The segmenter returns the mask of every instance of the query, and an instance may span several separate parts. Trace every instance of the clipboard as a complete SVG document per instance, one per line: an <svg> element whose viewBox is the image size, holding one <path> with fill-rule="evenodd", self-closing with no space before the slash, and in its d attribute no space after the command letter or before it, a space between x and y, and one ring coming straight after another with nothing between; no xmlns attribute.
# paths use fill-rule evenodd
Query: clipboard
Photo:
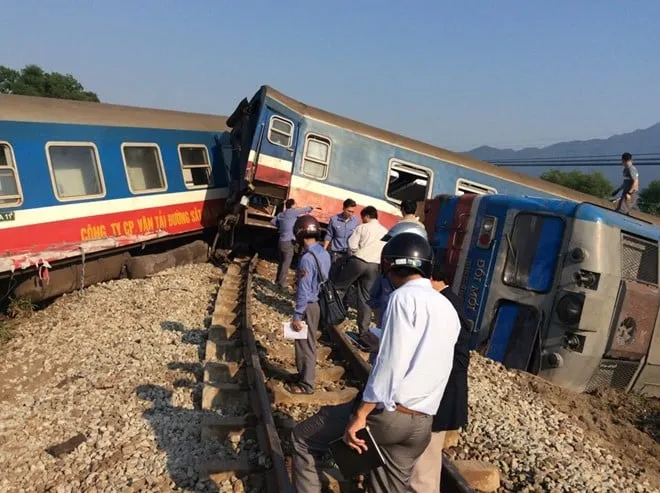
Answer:
<svg viewBox="0 0 660 493"><path fill-rule="evenodd" d="M329 443L329 448L335 462L345 478L350 478L360 474L365 474L375 469L384 465L384 458L370 431L368 426L356 432L357 437L365 441L367 446L367 450L359 453L346 444L343 440L343 436Z"/></svg>

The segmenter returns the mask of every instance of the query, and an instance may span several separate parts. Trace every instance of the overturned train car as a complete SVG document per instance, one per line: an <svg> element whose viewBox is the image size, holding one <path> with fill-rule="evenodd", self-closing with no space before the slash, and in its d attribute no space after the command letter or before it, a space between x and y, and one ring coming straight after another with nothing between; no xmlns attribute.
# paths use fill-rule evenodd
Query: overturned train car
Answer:
<svg viewBox="0 0 660 493"><path fill-rule="evenodd" d="M472 347L508 367L532 372L552 382L579 392L609 387L660 397L660 304L658 251L660 238L660 228L647 222L612 211L591 203L516 196L458 196L441 195L424 203L424 218L437 258L445 263L451 289L461 298L473 332Z"/></svg>

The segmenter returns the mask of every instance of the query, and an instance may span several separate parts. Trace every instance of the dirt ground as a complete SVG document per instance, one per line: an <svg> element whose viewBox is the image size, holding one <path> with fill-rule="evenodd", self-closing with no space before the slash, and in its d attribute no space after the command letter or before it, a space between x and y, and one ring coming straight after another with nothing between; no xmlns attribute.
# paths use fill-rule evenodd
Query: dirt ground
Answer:
<svg viewBox="0 0 660 493"><path fill-rule="evenodd" d="M552 402L555 407L563 412L576 418L580 426L590 433L597 435L612 448L619 450L633 462L646 465L646 472L660 477L660 399L624 393L616 390L599 390L589 394L577 394L549 383L533 375L517 372L516 378L520 386L526 386L529 391L539 394L543 398Z"/></svg>

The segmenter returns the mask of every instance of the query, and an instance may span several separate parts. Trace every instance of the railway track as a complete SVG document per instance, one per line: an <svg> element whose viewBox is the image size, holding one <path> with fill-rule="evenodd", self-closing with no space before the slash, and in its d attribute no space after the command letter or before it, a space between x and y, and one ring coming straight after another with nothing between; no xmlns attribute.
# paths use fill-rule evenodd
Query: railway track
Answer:
<svg viewBox="0 0 660 493"><path fill-rule="evenodd" d="M369 366L339 327L329 329L332 345L320 345L318 351L317 392L312 395L292 395L281 384L292 376L293 351L278 335L259 330L259 325L253 326L253 273L259 270L259 260L257 255L251 258L238 258L229 264L218 293L206 347L202 408L207 411L202 423L202 440L226 440L232 452L231 457L211 460L201 465L200 474L214 482L220 491L262 491L284 493L293 492L290 476L290 462L286 453L290 448L289 435L296 421L314 413L320 406L338 404L352 400L368 376ZM326 491L360 491L361 481L344 479L329 459L323 474ZM465 493L473 491L446 456L443 461L442 492ZM272 344L261 344L268 339Z"/></svg>

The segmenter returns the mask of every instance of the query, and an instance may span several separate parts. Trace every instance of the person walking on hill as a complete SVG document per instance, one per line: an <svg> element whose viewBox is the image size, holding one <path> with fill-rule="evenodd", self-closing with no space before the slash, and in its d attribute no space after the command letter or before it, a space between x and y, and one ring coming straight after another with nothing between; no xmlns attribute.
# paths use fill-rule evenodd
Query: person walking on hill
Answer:
<svg viewBox="0 0 660 493"><path fill-rule="evenodd" d="M623 184L612 194L615 195L621 190L621 196L616 207L616 211L619 211L625 214L630 214L631 210L638 210L637 205L639 186L639 175L637 169L633 164L632 155L627 152L623 153L621 158L623 169Z"/></svg>

